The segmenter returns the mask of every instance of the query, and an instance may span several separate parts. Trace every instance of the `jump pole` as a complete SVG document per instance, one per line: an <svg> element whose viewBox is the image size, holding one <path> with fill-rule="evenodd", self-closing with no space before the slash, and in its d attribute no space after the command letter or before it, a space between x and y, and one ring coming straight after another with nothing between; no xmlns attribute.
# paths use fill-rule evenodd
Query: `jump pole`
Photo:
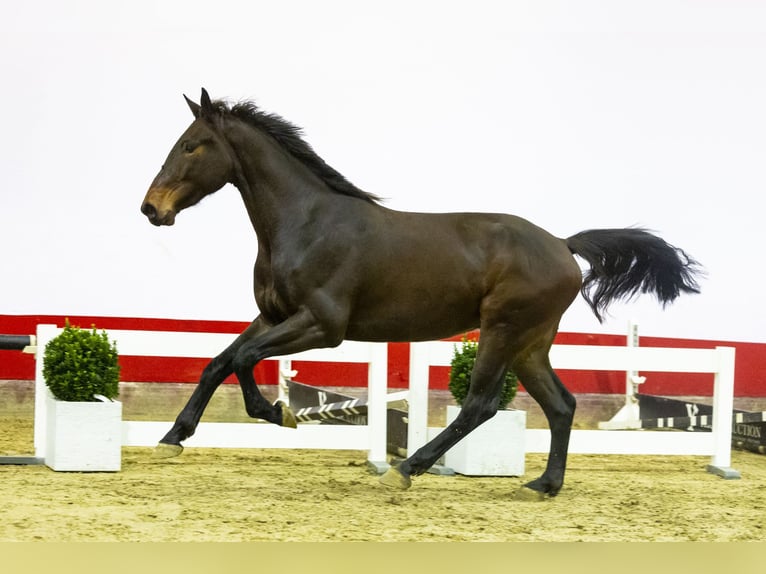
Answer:
<svg viewBox="0 0 766 574"><path fill-rule="evenodd" d="M685 429L692 427L710 427L712 424L712 414L710 415L701 415L674 417L659 417L655 419L640 419L641 429L660 429L664 428ZM736 413L733 417L733 422L740 424L766 422L766 411L760 412L744 412Z"/></svg>
<svg viewBox="0 0 766 574"><path fill-rule="evenodd" d="M36 337L33 335L10 335L0 334L0 350L13 350L31 354L35 354L36 350Z"/></svg>

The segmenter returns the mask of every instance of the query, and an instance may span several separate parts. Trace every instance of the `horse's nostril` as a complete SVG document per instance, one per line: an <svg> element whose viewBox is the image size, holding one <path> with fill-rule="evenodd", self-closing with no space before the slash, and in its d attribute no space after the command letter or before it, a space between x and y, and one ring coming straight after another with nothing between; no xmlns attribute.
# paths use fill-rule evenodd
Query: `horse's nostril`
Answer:
<svg viewBox="0 0 766 574"><path fill-rule="evenodd" d="M156 208L151 204L147 202L144 202L141 208L141 212L145 215L150 219L155 219L157 215Z"/></svg>

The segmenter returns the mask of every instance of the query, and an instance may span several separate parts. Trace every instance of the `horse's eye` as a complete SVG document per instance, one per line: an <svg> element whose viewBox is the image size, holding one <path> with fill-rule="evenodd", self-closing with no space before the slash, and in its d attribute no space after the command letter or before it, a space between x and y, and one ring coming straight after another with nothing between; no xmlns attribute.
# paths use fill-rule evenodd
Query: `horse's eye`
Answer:
<svg viewBox="0 0 766 574"><path fill-rule="evenodd" d="M185 141L181 144L181 148L183 152L188 153L192 153L199 147L199 143L198 142L190 141Z"/></svg>

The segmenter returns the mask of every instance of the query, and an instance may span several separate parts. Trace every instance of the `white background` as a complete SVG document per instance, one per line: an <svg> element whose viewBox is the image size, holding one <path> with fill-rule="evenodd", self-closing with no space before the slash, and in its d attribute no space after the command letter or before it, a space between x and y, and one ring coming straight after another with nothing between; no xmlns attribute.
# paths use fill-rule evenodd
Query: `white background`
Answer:
<svg viewBox="0 0 766 574"><path fill-rule="evenodd" d="M215 98L248 99L304 128L305 137L323 158L360 187L387 198L389 208L424 211L501 211L522 215L562 238L590 227L648 226L701 261L709 273L700 296L686 297L664 311L650 298L611 307L611 318L601 326L579 298L562 321L563 331L624 333L629 317L637 318L643 335L764 342L762 197L766 174L766 2L724 0L463 2L261 1L82 2L77 1L3 2L0 20L2 127L0 142L0 239L3 251L0 314L56 314L248 320L256 316L251 276L257 245L236 189L228 186L178 217L175 227L155 228L138 212L143 195L175 140L192 120L181 93L198 100L201 85Z"/></svg>

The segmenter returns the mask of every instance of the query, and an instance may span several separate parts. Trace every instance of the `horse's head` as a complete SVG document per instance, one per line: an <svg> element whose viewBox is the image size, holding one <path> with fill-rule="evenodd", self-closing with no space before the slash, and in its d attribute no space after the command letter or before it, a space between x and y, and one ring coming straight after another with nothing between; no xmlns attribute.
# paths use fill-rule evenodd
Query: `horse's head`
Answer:
<svg viewBox="0 0 766 574"><path fill-rule="evenodd" d="M200 104L196 104L184 96L195 117L194 121L174 145L160 171L153 181L144 199L141 210L154 225L172 225L178 212L197 203L206 196L216 191L232 180L235 169L232 151L222 134L220 113L210 99L206 90L202 89Z"/></svg>

